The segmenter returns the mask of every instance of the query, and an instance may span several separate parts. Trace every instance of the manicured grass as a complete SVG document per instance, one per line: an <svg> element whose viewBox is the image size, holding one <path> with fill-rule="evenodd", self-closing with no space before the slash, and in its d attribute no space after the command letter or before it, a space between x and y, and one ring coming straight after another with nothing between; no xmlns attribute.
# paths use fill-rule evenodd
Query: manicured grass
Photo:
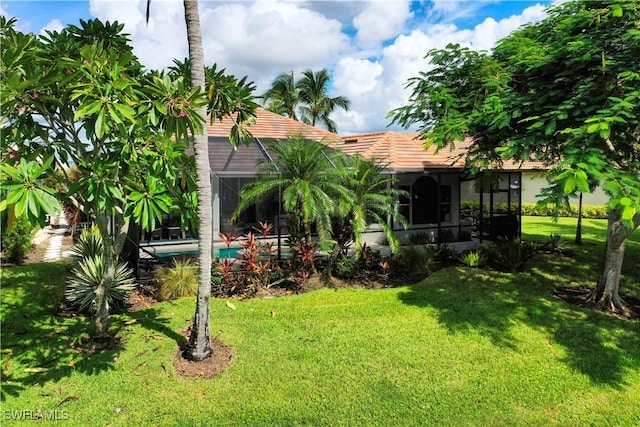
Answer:
<svg viewBox="0 0 640 427"><path fill-rule="evenodd" d="M233 365L217 379L190 381L176 377L171 360L195 309L193 297L167 302L135 313L113 316L113 325L126 340L121 348L90 356L74 352L67 343L79 338L87 324L85 319L63 319L53 315L64 281L65 265L50 264L2 270L2 349L11 349L13 354L3 354L3 361L9 360L8 381L3 381L3 411L21 410L66 411L70 425L256 426L321 425L333 426L518 425L640 425L640 323L570 306L550 296L554 286L588 279L597 268L575 258L540 257L522 274L509 274L462 268L443 269L418 284L383 290L327 289L276 299L234 302L237 310L230 309L223 300L212 300L212 334L235 349ZM555 225L546 220L526 218L525 237L544 240L549 233L572 229L570 223ZM638 273L627 266L625 289L638 289ZM575 250L578 258L603 249L594 240L590 250ZM588 228L595 237L601 230L597 220ZM47 372L29 373L24 368L47 367ZM628 254L639 253L637 235Z"/></svg>
<svg viewBox="0 0 640 427"><path fill-rule="evenodd" d="M594 287L599 272L604 252L604 244L607 226L607 220L583 219L582 245L570 245L573 256L569 258L543 257L534 260L533 265L534 271L561 286L569 285L587 287ZM577 220L573 218L559 218L555 221L545 217L523 217L523 239L545 241L551 233L560 234L567 241L573 243L575 237ZM619 292L640 299L640 230L636 230L627 241Z"/></svg>

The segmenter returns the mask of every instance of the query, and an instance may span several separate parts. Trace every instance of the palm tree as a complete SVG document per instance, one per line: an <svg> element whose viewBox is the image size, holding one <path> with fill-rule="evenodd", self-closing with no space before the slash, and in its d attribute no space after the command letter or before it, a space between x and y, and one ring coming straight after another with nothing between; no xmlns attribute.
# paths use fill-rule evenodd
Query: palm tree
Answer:
<svg viewBox="0 0 640 427"><path fill-rule="evenodd" d="M330 114L337 108L341 108L348 112L350 105L350 100L344 96L328 97L328 87L330 80L329 73L325 68L317 72L310 70L304 71L302 76L296 83L293 72L279 74L273 82L271 88L262 95L263 102L268 110L313 125L324 124L328 130L335 133L337 130L336 123L330 118Z"/></svg>
<svg viewBox="0 0 640 427"><path fill-rule="evenodd" d="M193 134L193 145L195 153L197 194L198 198L198 218L199 228L198 232L199 268L199 281L196 307L193 326L187 347L183 353L186 358L196 361L202 360L212 355L209 320L210 316L212 245L213 233L212 226L213 212L211 201L212 195L208 146L208 139L205 132ZM204 59L202 37L197 0L184 0L185 17L187 32L192 87L205 88ZM206 117L207 108L203 106L197 111L202 117Z"/></svg>
<svg viewBox="0 0 640 427"><path fill-rule="evenodd" d="M311 242L312 225L315 223L320 240L325 241L330 238L331 226L331 217L336 208L336 201L349 197L349 191L341 184L343 173L337 166L337 155L324 145L318 142L306 141L302 135L296 135L285 141L270 144L269 148L275 155L275 161L262 160L259 165L259 178L242 189L240 203L233 215L235 219L250 206L262 199L281 191L283 209L299 221L303 229L305 242L308 246Z"/></svg>
<svg viewBox="0 0 640 427"><path fill-rule="evenodd" d="M321 123L325 125L328 130L335 133L337 130L335 122L328 116L338 107L348 111L350 106L350 100L343 96L329 98L327 89L330 79L328 71L325 68L315 73L311 70L307 70L303 72L303 77L296 83L296 87L301 106L300 109L303 122L314 125Z"/></svg>
<svg viewBox="0 0 640 427"><path fill-rule="evenodd" d="M273 82L270 89L262 95L263 103L267 103L266 107L268 110L295 120L298 120L296 112L299 102L298 96L296 89L293 72L289 73L280 73Z"/></svg>
<svg viewBox="0 0 640 427"><path fill-rule="evenodd" d="M374 160L366 160L357 155L344 160L350 167L341 169L346 172L345 182L351 196L341 208L338 217L342 223L342 234L354 240L357 257L362 249L362 236L371 222L378 223L382 228L389 243L390 249L394 254L399 248L399 241L394 232L393 227L389 225L388 218L398 220L406 229L409 225L407 220L397 211L395 200L401 196L406 196L406 192L393 187L395 179L390 175L383 174L384 165ZM344 236L341 240L345 241Z"/></svg>
<svg viewBox="0 0 640 427"><path fill-rule="evenodd" d="M198 114L204 119L208 112L212 122L229 116L235 113L234 124L229 138L231 143L237 144L249 136L244 126L254 119L256 105L251 94L254 89L253 83L247 83L245 78L238 81L232 76L226 76L223 71L217 71L215 65L209 75L210 84L206 86L202 37L197 0L183 0L189 51L189 58L183 62L175 61L174 71L182 74L186 69L190 70L191 87L200 87L203 91L207 88L208 105L199 109ZM212 194L207 136L204 131L192 134L196 168L196 188L198 203L198 221L199 281L193 327L183 355L190 360L199 361L211 356L212 352L209 326L211 289L211 275L213 227ZM147 20L148 22L151 0L147 0Z"/></svg>

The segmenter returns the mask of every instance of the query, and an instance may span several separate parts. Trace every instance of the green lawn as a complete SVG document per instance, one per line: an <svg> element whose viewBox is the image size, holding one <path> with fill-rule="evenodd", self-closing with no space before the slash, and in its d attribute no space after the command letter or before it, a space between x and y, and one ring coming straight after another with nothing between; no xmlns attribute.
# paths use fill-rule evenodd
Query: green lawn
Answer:
<svg viewBox="0 0 640 427"><path fill-rule="evenodd" d="M604 231L604 221L587 221L584 248L576 249L576 258L540 257L522 274L508 274L456 267L439 271L419 284L383 290L327 289L276 299L235 302L236 310L229 309L223 300L212 300L212 333L236 351L231 368L214 380L187 381L176 376L171 360L194 311L194 298L164 303L142 311L113 317L113 325L126 340L121 348L91 356L74 352L68 345L86 329L86 319L63 319L53 315L64 283L65 265L47 264L2 270L2 361L10 361L7 381L3 381L3 425L21 424L5 420L15 411L32 410L69 418L68 425L257 426L389 426L640 425L640 323L570 306L550 296L554 286L592 284L602 246L594 240ZM574 220L553 225L548 219L526 218L525 238L542 240L553 231L572 238ZM640 254L640 231L629 244L622 291L639 295L640 273L629 261ZM25 372L24 368L48 368L44 373Z"/></svg>

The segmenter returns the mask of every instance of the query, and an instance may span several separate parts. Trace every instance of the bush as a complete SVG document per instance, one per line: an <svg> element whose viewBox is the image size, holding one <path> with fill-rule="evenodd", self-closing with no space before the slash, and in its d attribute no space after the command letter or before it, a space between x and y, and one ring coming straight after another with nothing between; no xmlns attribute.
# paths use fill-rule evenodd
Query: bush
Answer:
<svg viewBox="0 0 640 427"><path fill-rule="evenodd" d="M502 271L514 273L523 271L527 261L533 256L534 248L532 245L517 239L502 239L488 247L488 252L490 261L494 267Z"/></svg>
<svg viewBox="0 0 640 427"><path fill-rule="evenodd" d="M3 242L3 252L7 260L17 265L20 265L31 248L32 244L33 229L27 221L23 220L20 220L15 222L14 226L8 232Z"/></svg>
<svg viewBox="0 0 640 427"><path fill-rule="evenodd" d="M352 279L356 276L358 268L357 269L358 264L355 257L341 254L335 261L332 268L332 273L337 277L345 279Z"/></svg>
<svg viewBox="0 0 640 427"><path fill-rule="evenodd" d="M457 252L451 247L447 243L443 243L438 245L429 245L425 246L425 254L429 257L434 261L438 263L446 263L457 257Z"/></svg>
<svg viewBox="0 0 640 427"><path fill-rule="evenodd" d="M197 262L189 258L173 258L171 266L161 267L156 271L156 277L159 289L158 295L161 300L166 300L194 296L197 294L199 279L199 274Z"/></svg>
<svg viewBox="0 0 640 427"><path fill-rule="evenodd" d="M69 252L70 257L72 261L79 262L85 259L93 258L104 253L104 244L99 229L94 224L91 228L83 230L76 242Z"/></svg>
<svg viewBox="0 0 640 427"><path fill-rule="evenodd" d="M559 208L552 204L542 205L535 203L522 203L522 215L529 216L546 216L573 217L577 217L578 213L578 209L576 205L572 205L571 209ZM461 202L461 218L466 218L471 220L473 225L478 225L480 214L480 205L478 201L473 201L467 200ZM582 212L583 218L596 219L607 219L607 212L605 206L583 205ZM509 213L507 203L498 203L494 205L494 215L501 215ZM489 215L489 205L484 203L483 210L483 214L486 219ZM511 203L511 212L518 212L518 205L515 203Z"/></svg>
<svg viewBox="0 0 640 427"><path fill-rule="evenodd" d="M482 268L486 264L487 260L487 255L481 250L474 250L476 251L471 251L464 253L460 255L460 261L465 265L472 268Z"/></svg>
<svg viewBox="0 0 640 427"><path fill-rule="evenodd" d="M99 284L104 281L107 271L106 257L102 254L79 261L71 271L65 291L65 299L70 306L80 312L91 314L97 312L97 301L96 290ZM126 263L118 263L113 277L106 281L106 301L107 311L111 312L115 308L122 308L128 294L134 287L134 281L131 270Z"/></svg>
<svg viewBox="0 0 640 427"><path fill-rule="evenodd" d="M106 279L106 305L109 312L113 309L123 307L128 293L135 287L132 271L126 263L121 262L117 264L113 277L107 279L107 261L104 252L104 243L96 226L84 231L80 236L77 243L71 249L74 266L70 272L65 290L65 300L71 308L89 314L95 313L97 309L97 302L96 289Z"/></svg>
<svg viewBox="0 0 640 427"><path fill-rule="evenodd" d="M539 247L539 250L552 253L558 254L562 254L567 252L568 246L568 242L559 234L550 234L546 242L542 243Z"/></svg>
<svg viewBox="0 0 640 427"><path fill-rule="evenodd" d="M411 246L406 246L401 248L398 254L390 258L389 262L391 270L396 273L405 274L414 274L429 275L435 268L435 261L421 246Z"/></svg>

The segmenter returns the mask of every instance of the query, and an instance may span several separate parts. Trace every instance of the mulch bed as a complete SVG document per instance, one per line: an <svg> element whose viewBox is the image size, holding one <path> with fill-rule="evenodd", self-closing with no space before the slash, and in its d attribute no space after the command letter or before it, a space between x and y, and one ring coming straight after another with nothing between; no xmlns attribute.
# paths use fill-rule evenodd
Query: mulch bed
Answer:
<svg viewBox="0 0 640 427"><path fill-rule="evenodd" d="M229 368L233 360L234 351L231 347L227 346L218 340L214 338L211 341L213 353L209 358L196 362L188 360L183 357L183 349L179 348L174 355L173 362L176 372L180 377L188 379L211 379L216 377Z"/></svg>
<svg viewBox="0 0 640 427"><path fill-rule="evenodd" d="M622 295L621 296L627 307L626 311L622 313L604 309L599 309L586 302L586 298L592 289L586 288L580 288L564 287L553 290L553 295L569 304L592 309L597 309L602 312L622 318L631 320L640 318L640 300L635 298Z"/></svg>

